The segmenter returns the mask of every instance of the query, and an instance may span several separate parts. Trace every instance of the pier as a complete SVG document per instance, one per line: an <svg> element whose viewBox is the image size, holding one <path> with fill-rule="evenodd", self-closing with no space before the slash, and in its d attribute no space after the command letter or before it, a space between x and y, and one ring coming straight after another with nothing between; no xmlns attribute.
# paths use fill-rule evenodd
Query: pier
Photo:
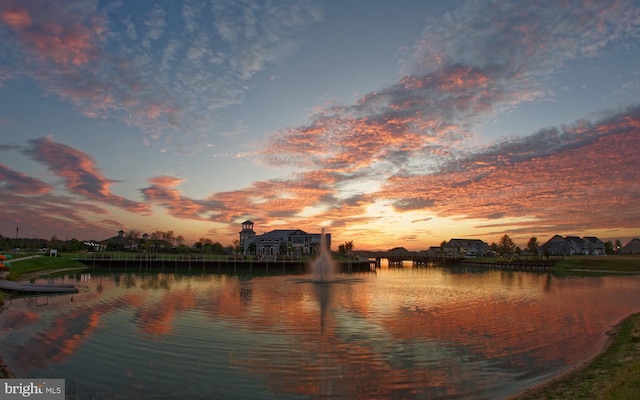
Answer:
<svg viewBox="0 0 640 400"><path fill-rule="evenodd" d="M271 256L260 259L246 258L241 256L235 257L208 257L197 255L151 254L141 254L134 257L114 255L106 253L93 253L76 259L89 267L122 269L131 268L190 271L215 272L232 272L283 273L303 273L308 272L311 261L288 257L281 257ZM368 260L354 260L350 261L335 262L341 272L368 272L375 271L375 262Z"/></svg>
<svg viewBox="0 0 640 400"><path fill-rule="evenodd" d="M358 253L360 257L374 260L376 267L380 269L383 258L387 260L389 268L401 268L405 267L405 263L411 263L412 268L442 266L446 267L451 266L463 266L493 269L510 270L533 271L545 271L554 266L558 260L553 259L549 260L539 260L494 260L488 261L481 258L476 258L458 257L449 255L441 254L432 255L427 252L370 252L364 251Z"/></svg>
<svg viewBox="0 0 640 400"><path fill-rule="evenodd" d="M61 294L68 294L79 293L80 290L87 291L89 287L79 287L73 284L58 284L50 283L40 284L21 282L17 282L0 279L0 289L7 291L14 292L34 294L48 294L52 293Z"/></svg>
<svg viewBox="0 0 640 400"><path fill-rule="evenodd" d="M260 273L307 273L311 261L288 256L272 256L259 258L238 256L237 257L167 254L131 254L90 253L76 259L89 267L123 269L131 268L190 271L229 273L241 272ZM382 260L387 260L388 268L404 268L409 266L413 268L465 266L479 268L509 270L534 271L546 271L555 265L558 260L494 260L488 261L481 258L470 258L436 255L430 255L425 252L408 252L404 254L392 254L388 252L358 252L358 259L335 262L340 272L371 272L382 267Z"/></svg>

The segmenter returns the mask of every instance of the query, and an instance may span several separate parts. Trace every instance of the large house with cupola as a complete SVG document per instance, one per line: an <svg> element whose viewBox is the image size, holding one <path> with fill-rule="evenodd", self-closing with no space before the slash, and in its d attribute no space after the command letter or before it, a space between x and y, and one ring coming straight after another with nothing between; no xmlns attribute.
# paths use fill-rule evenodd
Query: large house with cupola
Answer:
<svg viewBox="0 0 640 400"><path fill-rule="evenodd" d="M277 255L313 255L319 253L320 246L323 233L308 233L299 229L286 230L284 229L273 230L263 234L257 235L254 230L254 223L249 220L242 223L242 228L239 234L240 238L240 248L242 253L246 255L264 255L268 256ZM330 249L331 245L331 233L324 233L327 247Z"/></svg>

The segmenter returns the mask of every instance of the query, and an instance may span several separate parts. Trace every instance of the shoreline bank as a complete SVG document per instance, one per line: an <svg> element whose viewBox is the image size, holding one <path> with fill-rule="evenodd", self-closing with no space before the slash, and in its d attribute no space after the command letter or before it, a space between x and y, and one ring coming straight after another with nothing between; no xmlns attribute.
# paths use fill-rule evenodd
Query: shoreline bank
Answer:
<svg viewBox="0 0 640 400"><path fill-rule="evenodd" d="M618 358L623 358L626 363L640 364L640 312L629 315L603 333L608 337L599 352L589 359L539 383L523 389L521 392L509 397L508 400L526 400L545 399L580 400L586 398L607 398L606 394L620 390L618 386L638 385L637 383L629 382L622 372L628 371L615 370L611 367L619 363ZM628 391L623 391L622 397L614 397L620 399L630 399Z"/></svg>
<svg viewBox="0 0 640 400"><path fill-rule="evenodd" d="M1 355L0 356L0 379L8 379L15 378L15 377L4 361Z"/></svg>

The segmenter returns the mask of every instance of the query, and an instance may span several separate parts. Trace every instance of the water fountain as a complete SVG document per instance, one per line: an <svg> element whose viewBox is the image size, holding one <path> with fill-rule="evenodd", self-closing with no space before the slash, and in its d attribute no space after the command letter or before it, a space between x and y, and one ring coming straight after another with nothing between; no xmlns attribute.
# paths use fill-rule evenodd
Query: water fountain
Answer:
<svg viewBox="0 0 640 400"><path fill-rule="evenodd" d="M311 263L310 268L311 278L293 278L287 280L299 283L316 283L320 284L333 283L346 283L361 282L362 278L348 278L339 276L339 268L336 262L334 262L331 256L331 253L327 245L325 231L323 227L322 229L318 257Z"/></svg>
<svg viewBox="0 0 640 400"><path fill-rule="evenodd" d="M336 270L336 266L331 257L329 249L327 248L326 237L324 228L322 228L319 251L319 256L315 259L311 265L311 272L315 280L319 282L326 282L331 281Z"/></svg>

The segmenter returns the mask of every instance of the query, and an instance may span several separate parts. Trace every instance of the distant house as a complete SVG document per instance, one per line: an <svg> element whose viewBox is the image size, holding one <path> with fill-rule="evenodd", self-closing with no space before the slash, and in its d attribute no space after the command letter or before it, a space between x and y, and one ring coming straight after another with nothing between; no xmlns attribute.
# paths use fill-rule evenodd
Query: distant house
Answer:
<svg viewBox="0 0 640 400"><path fill-rule="evenodd" d="M427 252L429 256L434 257L441 257L444 255L444 251L442 247L438 246L430 246Z"/></svg>
<svg viewBox="0 0 640 400"><path fill-rule="evenodd" d="M103 245L101 247L105 248L108 250L124 250L130 248L131 244L125 237L124 234L125 232L122 230L118 230L118 235L104 240L99 244Z"/></svg>
<svg viewBox="0 0 640 400"><path fill-rule="evenodd" d="M577 236L569 236L563 237L556 234L544 244L540 248L541 254L549 256L591 255L600 255L605 254L605 250L604 243L596 237L588 236L581 238Z"/></svg>
<svg viewBox="0 0 640 400"><path fill-rule="evenodd" d="M587 254L592 255L605 255L605 247L603 242L599 238L587 236L583 238L587 246Z"/></svg>
<svg viewBox="0 0 640 400"><path fill-rule="evenodd" d="M455 257L464 256L480 256L489 255L491 252L487 243L478 239L452 239L443 246L443 250L446 255Z"/></svg>
<svg viewBox="0 0 640 400"><path fill-rule="evenodd" d="M169 242L162 239L152 239L147 233L143 234L141 239L136 239L125 236L125 232L123 230L119 230L117 236L109 238L100 242L98 247L100 250L119 251L142 250L154 252L161 251L170 251L174 246Z"/></svg>
<svg viewBox="0 0 640 400"><path fill-rule="evenodd" d="M543 255L556 256L565 256L573 254L573 246L567 239L557 234L550 239L540 247L541 252Z"/></svg>
<svg viewBox="0 0 640 400"><path fill-rule="evenodd" d="M581 238L577 236L566 236L565 238L568 242L571 249L570 251L570 255L584 255L588 254L588 247L586 242Z"/></svg>
<svg viewBox="0 0 640 400"><path fill-rule="evenodd" d="M620 252L622 254L640 254L640 239L638 238L634 238L621 249Z"/></svg>
<svg viewBox="0 0 640 400"><path fill-rule="evenodd" d="M401 257L409 255L411 252L405 248L403 247L397 247L387 250L387 254L390 256L395 257Z"/></svg>

